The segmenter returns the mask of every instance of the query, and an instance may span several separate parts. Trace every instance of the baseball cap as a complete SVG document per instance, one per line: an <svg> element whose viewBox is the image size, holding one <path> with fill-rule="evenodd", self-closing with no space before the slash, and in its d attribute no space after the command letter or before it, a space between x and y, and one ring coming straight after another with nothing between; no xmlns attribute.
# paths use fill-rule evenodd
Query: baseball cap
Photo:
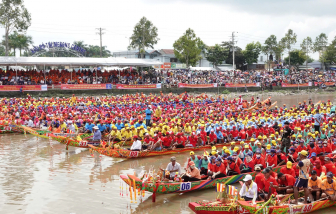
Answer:
<svg viewBox="0 0 336 214"><path fill-rule="evenodd" d="M327 177L332 178L334 177L332 176L334 176L332 172L328 172L327 175Z"/></svg>
<svg viewBox="0 0 336 214"><path fill-rule="evenodd" d="M317 174L316 170L312 170L311 175L317 175Z"/></svg>
<svg viewBox="0 0 336 214"><path fill-rule="evenodd" d="M248 176L247 174L243 180L243 181L247 182L246 181L252 180L252 176L248 174Z"/></svg>
<svg viewBox="0 0 336 214"><path fill-rule="evenodd" d="M292 168L292 162L288 161L286 165L287 165L287 168Z"/></svg>

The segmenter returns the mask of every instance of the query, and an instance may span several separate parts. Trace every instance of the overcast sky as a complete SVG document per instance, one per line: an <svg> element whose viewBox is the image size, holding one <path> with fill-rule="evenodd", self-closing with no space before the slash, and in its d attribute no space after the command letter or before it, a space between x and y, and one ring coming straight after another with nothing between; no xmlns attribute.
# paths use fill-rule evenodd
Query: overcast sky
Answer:
<svg viewBox="0 0 336 214"><path fill-rule="evenodd" d="M186 0L182 1L174 0L124 0L120 1L108 0L81 1L77 0L25 0L25 4L32 17L32 23L26 34L32 35L35 45L51 41L57 41L70 42L82 40L88 44L99 45L99 36L96 29L100 27L104 28L103 43L112 51L126 50L135 24L145 15L158 29L160 40L154 49L166 49L173 48L173 43L189 28L195 30L196 34L209 46L229 40L233 31L237 32L238 46L244 49L247 43L254 41L259 41L263 44L268 35L274 34L279 41L285 34L288 29L292 29L298 36L294 48L300 48L300 44L305 37L310 36L314 41L316 36L323 32L327 34L330 42L336 35L336 0L283 0L279 1L261 0ZM4 29L0 28L0 34L4 35ZM317 53L313 57L317 60Z"/></svg>

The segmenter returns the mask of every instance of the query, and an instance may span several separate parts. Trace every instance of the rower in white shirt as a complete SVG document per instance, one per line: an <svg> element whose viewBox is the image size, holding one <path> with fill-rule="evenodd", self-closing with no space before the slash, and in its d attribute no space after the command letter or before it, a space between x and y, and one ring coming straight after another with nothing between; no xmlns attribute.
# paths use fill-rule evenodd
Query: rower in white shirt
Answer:
<svg viewBox="0 0 336 214"><path fill-rule="evenodd" d="M257 192L258 190L257 184L256 183L252 181L252 176L248 174L249 175L246 175L244 179L243 178L244 183L239 193L241 197L245 199L245 201L252 201L252 202L254 205L258 194Z"/></svg>
<svg viewBox="0 0 336 214"><path fill-rule="evenodd" d="M132 151L141 151L142 147L141 141L139 139L138 141L138 136L134 135L136 136L133 136L134 141L130 149Z"/></svg>
<svg viewBox="0 0 336 214"><path fill-rule="evenodd" d="M179 163L177 162L176 161L176 157L172 156L174 157L171 157L170 161L171 161L167 166L166 171L169 171L169 177L167 176L168 180L170 177L170 179L174 179L174 178L177 172L179 176L180 174L181 176L181 167ZM162 172L163 171L165 170L161 168Z"/></svg>

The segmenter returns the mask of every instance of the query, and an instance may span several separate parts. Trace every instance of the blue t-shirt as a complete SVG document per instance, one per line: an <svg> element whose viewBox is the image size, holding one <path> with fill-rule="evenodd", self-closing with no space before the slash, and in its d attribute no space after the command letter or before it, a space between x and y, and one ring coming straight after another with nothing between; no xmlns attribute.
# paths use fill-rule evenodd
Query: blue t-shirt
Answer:
<svg viewBox="0 0 336 214"><path fill-rule="evenodd" d="M322 116L318 113L314 115L314 120L315 118L314 125L316 126L320 126L320 124L322 121Z"/></svg>
<svg viewBox="0 0 336 214"><path fill-rule="evenodd" d="M144 119L149 120L151 119L152 111L150 109L146 109L145 111L146 115L146 118Z"/></svg>

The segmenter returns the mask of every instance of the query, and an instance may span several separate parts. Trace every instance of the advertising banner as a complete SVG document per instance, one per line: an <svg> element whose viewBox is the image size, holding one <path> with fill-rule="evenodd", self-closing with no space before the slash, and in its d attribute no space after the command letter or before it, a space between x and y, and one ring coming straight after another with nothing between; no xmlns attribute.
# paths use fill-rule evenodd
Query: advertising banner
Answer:
<svg viewBox="0 0 336 214"><path fill-rule="evenodd" d="M191 84L179 83L178 86L180 88L210 88L217 87L217 83L207 84Z"/></svg>
<svg viewBox="0 0 336 214"><path fill-rule="evenodd" d="M112 89L112 84L61 84L61 89L64 90L88 90L105 89Z"/></svg>
<svg viewBox="0 0 336 214"><path fill-rule="evenodd" d="M282 83L282 87L304 87L309 86L309 83L298 84L294 84Z"/></svg>
<svg viewBox="0 0 336 214"><path fill-rule="evenodd" d="M119 89L150 89L161 88L161 83L157 83L159 84L142 85L130 85L120 84L116 84L116 88Z"/></svg>
<svg viewBox="0 0 336 214"><path fill-rule="evenodd" d="M325 85L328 86L332 86L336 84L333 82L324 82ZM323 82L314 82L314 85L317 86L323 83Z"/></svg>
<svg viewBox="0 0 336 214"><path fill-rule="evenodd" d="M0 87L0 91L20 91L20 89L21 87L23 91L47 91L47 85L1 85Z"/></svg>
<svg viewBox="0 0 336 214"><path fill-rule="evenodd" d="M246 87L244 86L249 87L257 87L261 86L256 83L252 83L240 84L228 83L227 83L226 82L225 87L229 88L233 88L238 87L236 88L241 87Z"/></svg>

